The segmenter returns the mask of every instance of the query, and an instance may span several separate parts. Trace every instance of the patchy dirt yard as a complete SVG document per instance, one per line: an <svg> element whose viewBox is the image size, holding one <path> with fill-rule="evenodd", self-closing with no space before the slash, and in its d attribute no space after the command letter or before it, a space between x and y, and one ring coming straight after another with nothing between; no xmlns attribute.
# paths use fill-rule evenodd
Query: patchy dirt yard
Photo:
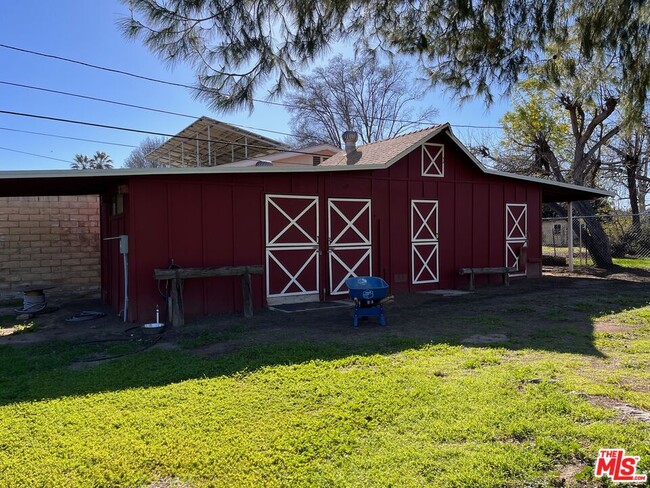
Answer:
<svg viewBox="0 0 650 488"><path fill-rule="evenodd" d="M352 326L353 307L346 307L291 313L257 309L253 318L248 320L237 314L227 314L191 320L182 328L167 328L155 347L170 348L182 346L204 356L227 354L247 345L310 341L359 343L369 339L383 338L387 340L412 339L428 342L448 342L483 345L490 344L522 348L546 344L549 349L571 352L601 354L593 348L591 338L594 332L621 332L626 326L605 321L593 322L594 313L604 315L646 305L649 300L650 272L639 270L617 270L609 273L591 268L570 273L563 268L547 267L542 278L513 280L510 286L493 285L478 287L475 292L449 295L424 293L398 295L394 302L385 306L388 325L384 327L378 325L374 319L360 322L358 329ZM19 326L16 331L6 323L12 312L11 308L0 309L0 316L5 316L5 327L0 326L0 344L23 344L52 341L84 342L122 337L133 332L132 327L139 324L125 323L111 310L96 299L80 298L67 300L54 298L49 301L57 310L14 324ZM66 322L67 318L84 311L105 312L102 318L78 322Z"/></svg>

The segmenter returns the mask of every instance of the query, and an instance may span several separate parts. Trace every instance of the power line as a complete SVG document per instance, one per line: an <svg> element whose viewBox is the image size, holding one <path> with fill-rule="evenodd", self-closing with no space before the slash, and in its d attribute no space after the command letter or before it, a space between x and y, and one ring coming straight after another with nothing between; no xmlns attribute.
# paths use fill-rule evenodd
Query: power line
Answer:
<svg viewBox="0 0 650 488"><path fill-rule="evenodd" d="M189 118L198 118L191 115L160 109L156 109L140 105L133 104L107 99L68 92L46 88L0 80L0 84L50 93L62 95L106 103L144 110Z"/></svg>
<svg viewBox="0 0 650 488"><path fill-rule="evenodd" d="M18 150L9 148L3 147L0 146L0 150L2 150L33 156L52 160L57 161L64 162L69 164L72 162L58 158L32 153Z"/></svg>
<svg viewBox="0 0 650 488"><path fill-rule="evenodd" d="M82 121L42 115L10 111L0 110L0 114L10 115L72 124L136 133L150 135L154 135L172 138L183 139L194 142L198 141L243 147L256 148L266 150L277 150L277 147L272 147L255 144L249 144L230 141L211 139L205 139L196 137L182 136L178 134L171 134L162 132L150 131L139 129ZM286 151L292 153L309 155L313 156L317 155L322 157L322 154L310 152L291 149Z"/></svg>
<svg viewBox="0 0 650 488"><path fill-rule="evenodd" d="M127 144L112 142L80 138L39 132L23 130L16 129L4 127L0 127L0 130L21 133L51 137L56 138L87 142L117 146L132 148L135 148L139 146Z"/></svg>
<svg viewBox="0 0 650 488"><path fill-rule="evenodd" d="M0 44L0 48L3 48L33 55L75 64L90 68L122 75L160 84L185 88L195 91L213 93L217 90L213 90L181 83L169 81L147 76L141 75L127 71L85 62L65 57L17 47L4 44ZM297 106L283 102L275 102L267 100L252 98L252 100L259 103L288 108L297 108ZM421 125L432 125L432 122L413 121L388 118L379 118L377 119L391 122L405 123ZM465 128L488 129L502 129L502 126L463 125L455 123L454 127Z"/></svg>
<svg viewBox="0 0 650 488"><path fill-rule="evenodd" d="M154 112L194 119L200 118L200 116L165 110L108 99L90 96L41 87L0 80L0 84L39 91L84 99L133 108ZM284 135L291 136L294 134L273 130L265 129L232 123L228 124L247 129Z"/></svg>
<svg viewBox="0 0 650 488"><path fill-rule="evenodd" d="M0 47L11 50L43 57L80 65L86 67L114 73L148 81L163 84L186 88L195 89L190 85L163 80L136 74L122 70L106 67L85 62L64 57L12 46L4 44L0 44Z"/></svg>

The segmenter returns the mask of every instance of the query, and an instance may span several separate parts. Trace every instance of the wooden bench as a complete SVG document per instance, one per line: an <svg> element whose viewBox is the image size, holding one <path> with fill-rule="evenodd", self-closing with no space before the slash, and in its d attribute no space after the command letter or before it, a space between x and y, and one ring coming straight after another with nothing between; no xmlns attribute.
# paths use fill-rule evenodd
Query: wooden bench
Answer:
<svg viewBox="0 0 650 488"><path fill-rule="evenodd" d="M248 265L250 266L191 268L163 269L154 269L154 278L157 280L171 280L171 309L169 312L171 319L171 325L176 326L184 325L183 299L182 295L183 283L183 279L194 278L204 278L222 276L242 276L242 286L244 313L245 317L249 318L253 316L251 277L252 274L262 275L264 270L262 265Z"/></svg>
<svg viewBox="0 0 650 488"><path fill-rule="evenodd" d="M459 268L459 275L469 275L469 290L474 290L474 276L480 274L499 274L503 275L504 284L509 286L509 274L517 271L517 267L484 267L480 268Z"/></svg>

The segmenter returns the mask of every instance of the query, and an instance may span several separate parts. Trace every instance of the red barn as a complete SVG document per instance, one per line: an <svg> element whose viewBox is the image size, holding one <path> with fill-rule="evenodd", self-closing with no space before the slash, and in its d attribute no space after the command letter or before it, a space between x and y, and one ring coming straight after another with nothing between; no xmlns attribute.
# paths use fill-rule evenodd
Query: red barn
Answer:
<svg viewBox="0 0 650 488"><path fill-rule="evenodd" d="M54 182L61 193L101 193L102 239L128 234L130 320L150 321L156 305L164 305L152 270L174 264L184 267L264 265L264 275L253 277L254 306L260 307L280 301L330 299L346 294L345 278L356 275L380 275L390 284L392 293L467 286L467 277L458 276L458 268L517 266L519 276L541 276L541 208L543 202L584 200L610 195L602 191L490 170L481 165L454 136L447 124L338 153L317 167L225 167L142 170L118 170L82 175L66 171L64 176L33 175L27 180L18 180L24 191L11 186L11 176L0 177L0 193L38 194ZM240 278L220 277L186 280L183 293L186 317L242 309ZM124 298L123 269L116 240L102 240L102 297L119 311ZM518 257L524 243L528 249L526 262Z"/></svg>

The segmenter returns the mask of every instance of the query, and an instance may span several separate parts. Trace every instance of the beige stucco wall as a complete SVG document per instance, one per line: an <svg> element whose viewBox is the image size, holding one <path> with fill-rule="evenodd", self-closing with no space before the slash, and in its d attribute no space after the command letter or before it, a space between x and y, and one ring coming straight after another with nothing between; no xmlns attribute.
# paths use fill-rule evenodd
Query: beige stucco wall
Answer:
<svg viewBox="0 0 650 488"><path fill-rule="evenodd" d="M10 294L18 285L39 283L55 285L54 293L85 292L98 292L100 285L100 246L99 201L97 196L53 196L49 197L0 197L0 295Z"/></svg>

